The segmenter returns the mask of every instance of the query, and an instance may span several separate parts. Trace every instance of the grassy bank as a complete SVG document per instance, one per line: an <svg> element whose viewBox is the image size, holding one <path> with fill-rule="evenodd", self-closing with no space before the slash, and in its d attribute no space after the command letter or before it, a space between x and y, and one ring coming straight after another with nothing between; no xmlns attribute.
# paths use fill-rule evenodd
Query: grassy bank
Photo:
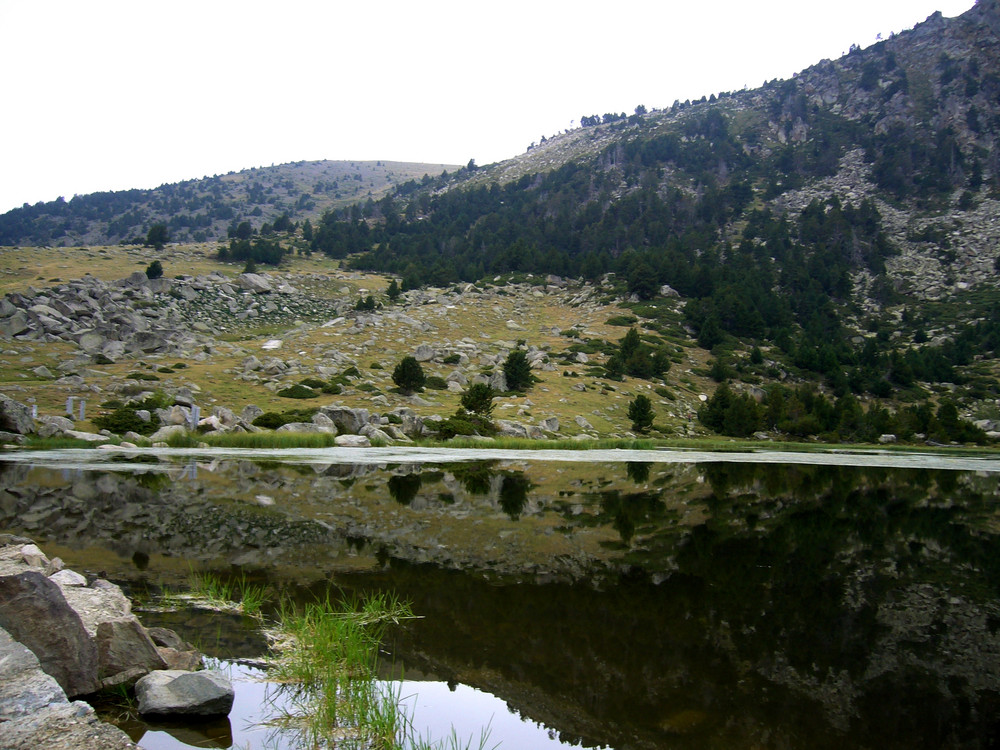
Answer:
<svg viewBox="0 0 1000 750"><path fill-rule="evenodd" d="M741 440L730 438L616 438L576 439L572 438L537 440L525 438L493 438L485 440L457 437L447 440L422 439L411 444L421 447L465 449L540 450L638 450L679 449L718 452L788 451L793 452L823 452L861 450L969 455L1000 455L1000 446L903 444L827 443L814 442ZM249 449L315 449L335 447L335 436L331 434L263 431L259 433L185 433L172 435L166 444L172 448L195 448L199 447ZM49 450L95 448L95 444L75 439L30 437L24 447L33 450ZM383 447L376 441L372 447Z"/></svg>

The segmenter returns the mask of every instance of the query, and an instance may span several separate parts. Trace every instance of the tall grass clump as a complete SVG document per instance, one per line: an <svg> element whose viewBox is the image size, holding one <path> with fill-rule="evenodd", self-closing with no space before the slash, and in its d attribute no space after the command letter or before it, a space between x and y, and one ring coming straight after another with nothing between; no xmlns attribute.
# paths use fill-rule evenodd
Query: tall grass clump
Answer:
<svg viewBox="0 0 1000 750"><path fill-rule="evenodd" d="M302 748L348 748L354 750L470 750L474 742L462 743L455 734L439 743L416 737L410 717L405 712L400 694L401 683L377 679L381 644L391 628L414 618L411 607L390 594L380 593L342 602L318 601L299 608L283 605L279 625L269 633L276 656L269 678L287 684L290 711L275 722L297 733ZM488 728L483 731L477 747L486 750Z"/></svg>

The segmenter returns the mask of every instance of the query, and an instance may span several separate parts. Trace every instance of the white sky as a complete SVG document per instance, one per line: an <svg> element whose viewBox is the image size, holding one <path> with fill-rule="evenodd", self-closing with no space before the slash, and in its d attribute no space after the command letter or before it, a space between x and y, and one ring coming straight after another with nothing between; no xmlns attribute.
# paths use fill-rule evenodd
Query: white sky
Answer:
<svg viewBox="0 0 1000 750"><path fill-rule="evenodd" d="M791 75L811 64L915 25L936 10L953 17L971 8L975 0L779 0L694 2L670 0L508 0L488 4L471 0L283 0L279 2L196 0L0 0L0 212L28 203L105 190L143 188L251 167L317 159L384 160L483 165L522 153L530 143L576 125L581 115L632 111L639 103L654 108Z"/></svg>

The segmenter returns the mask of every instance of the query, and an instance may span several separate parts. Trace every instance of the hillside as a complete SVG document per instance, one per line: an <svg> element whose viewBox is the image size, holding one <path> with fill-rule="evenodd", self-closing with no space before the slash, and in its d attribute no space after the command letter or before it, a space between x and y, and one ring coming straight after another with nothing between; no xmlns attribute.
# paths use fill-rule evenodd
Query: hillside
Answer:
<svg viewBox="0 0 1000 750"><path fill-rule="evenodd" d="M204 394L217 408L291 410L285 389L304 384L308 405L334 401L401 419L406 409L434 424L456 413L463 390L476 381L495 385L504 435L631 435L630 403L638 394L652 398L655 435L706 434L860 442L984 443L1000 435L1000 292L995 285L1000 249L1000 1L984 0L955 20L934 15L912 30L765 86L650 111L584 116L582 127L545 140L514 160L403 179L403 169L390 165L395 185L380 196L328 211L304 232L302 225L162 250L90 247L64 252L15 249L4 254L6 301L0 308L0 329L21 359L6 359L7 382L37 389L50 409L82 391L140 396L148 388L143 376L164 372L157 389ZM249 177L255 203L281 212L316 195L264 181L258 169ZM391 374L401 357L418 354L436 387L414 396L395 388ZM523 352L540 383L508 391L498 374L511 352ZM162 261L165 278L120 280L126 270L142 271L154 259ZM240 272L246 260L268 269L264 284ZM68 268L89 268L90 278L65 281ZM262 355L270 340L281 341L283 355Z"/></svg>
<svg viewBox="0 0 1000 750"><path fill-rule="evenodd" d="M452 165L375 161L314 161L255 168L143 190L137 189L89 194L24 206L0 215L0 245L54 246L107 245L145 237L151 225L166 223L172 242L202 242L226 238L228 228L248 220L257 230L286 213L293 221L316 220L327 211L381 197L396 184L457 169Z"/></svg>

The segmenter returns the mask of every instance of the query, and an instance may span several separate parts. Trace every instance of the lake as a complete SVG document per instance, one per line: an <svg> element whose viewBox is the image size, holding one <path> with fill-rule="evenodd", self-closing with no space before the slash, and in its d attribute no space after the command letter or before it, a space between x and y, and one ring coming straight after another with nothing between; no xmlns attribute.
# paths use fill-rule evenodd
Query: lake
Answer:
<svg viewBox="0 0 1000 750"><path fill-rule="evenodd" d="M0 530L27 536L80 572L108 577L143 605L165 590L182 590L194 572L262 584L286 601L385 590L407 599L418 616L386 642L385 679L398 679L422 734L475 736L486 722L500 747L677 748L986 748L1000 744L1000 459L883 452L797 453L707 453L688 451L460 451L394 448L284 451L63 451L4 455L0 468ZM294 747L292 738L252 728L260 704L282 699L248 666L267 646L247 618L197 610L139 612L144 623L170 626L227 666L241 687L237 710L221 727L130 727L144 747Z"/></svg>

